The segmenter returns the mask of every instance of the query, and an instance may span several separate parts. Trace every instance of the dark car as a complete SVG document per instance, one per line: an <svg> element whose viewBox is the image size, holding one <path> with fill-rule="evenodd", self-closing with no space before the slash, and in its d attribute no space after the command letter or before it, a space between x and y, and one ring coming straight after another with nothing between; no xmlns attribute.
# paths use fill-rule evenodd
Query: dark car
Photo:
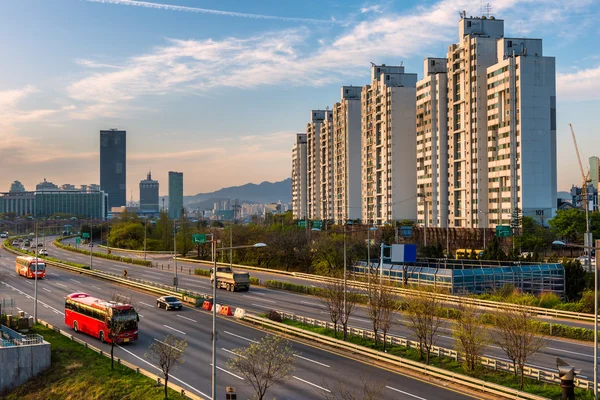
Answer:
<svg viewBox="0 0 600 400"><path fill-rule="evenodd" d="M182 308L182 304L176 297L172 296L164 296L157 298L157 307L160 308L164 308L167 310L176 309L181 310Z"/></svg>

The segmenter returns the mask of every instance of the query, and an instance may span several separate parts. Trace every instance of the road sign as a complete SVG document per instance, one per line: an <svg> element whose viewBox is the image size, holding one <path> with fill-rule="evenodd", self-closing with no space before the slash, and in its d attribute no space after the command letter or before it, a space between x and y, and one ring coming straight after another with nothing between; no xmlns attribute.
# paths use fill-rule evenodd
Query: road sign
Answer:
<svg viewBox="0 0 600 400"><path fill-rule="evenodd" d="M315 220L317 221L313 221L312 225L313 229L321 229L322 227L322 221L320 220Z"/></svg>
<svg viewBox="0 0 600 400"><path fill-rule="evenodd" d="M76 240L76 244L81 244L81 238L77 237Z"/></svg>
<svg viewBox="0 0 600 400"><path fill-rule="evenodd" d="M499 237L507 237L511 236L511 226L499 225L497 225L496 228L496 236Z"/></svg>
<svg viewBox="0 0 600 400"><path fill-rule="evenodd" d="M298 228L306 228L306 220L299 220L298 223Z"/></svg>
<svg viewBox="0 0 600 400"><path fill-rule="evenodd" d="M403 237L412 237L413 235L413 227L409 225L405 225L400 227L401 235Z"/></svg>
<svg viewBox="0 0 600 400"><path fill-rule="evenodd" d="M192 236L192 240L194 244L205 244L206 242L206 234L193 234Z"/></svg>
<svg viewBox="0 0 600 400"><path fill-rule="evenodd" d="M86 232L82 232L81 237L85 239L90 238L90 233Z"/></svg>

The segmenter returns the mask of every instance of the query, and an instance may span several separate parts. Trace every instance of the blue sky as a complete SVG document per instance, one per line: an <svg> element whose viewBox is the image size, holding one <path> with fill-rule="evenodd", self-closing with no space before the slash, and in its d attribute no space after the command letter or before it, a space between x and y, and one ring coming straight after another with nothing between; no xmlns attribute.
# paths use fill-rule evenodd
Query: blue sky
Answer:
<svg viewBox="0 0 600 400"><path fill-rule="evenodd" d="M459 11L466 10L467 15L481 15L480 2L459 0L366 2L362 1L180 0L149 1L115 0L0 0L0 191L7 191L12 180L20 180L29 190L45 178L55 183L87 184L99 182L99 129L115 128L128 130L128 197L138 198L138 183L150 168L161 184L160 194L166 194L168 170L184 171L184 194L194 194L249 182L276 181L290 177L293 134L304 131L311 109L324 108L339 100L339 86L368 84L371 63L402 64L421 78L423 57L444 57L449 45L458 41ZM491 1L492 15L505 21L505 36L543 38L545 56L556 56L558 120L558 189L563 190L581 181L568 124L573 123L585 163L590 155L600 155L598 119L600 105L600 4L594 0L567 2L561 0Z"/></svg>

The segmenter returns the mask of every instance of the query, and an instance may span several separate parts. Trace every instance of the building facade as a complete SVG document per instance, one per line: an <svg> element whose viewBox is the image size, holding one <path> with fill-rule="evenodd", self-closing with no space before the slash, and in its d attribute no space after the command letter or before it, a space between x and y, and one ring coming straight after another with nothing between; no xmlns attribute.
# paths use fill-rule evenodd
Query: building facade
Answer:
<svg viewBox="0 0 600 400"><path fill-rule="evenodd" d="M314 220L320 219L321 215L321 142L320 138L321 130L321 126L325 119L325 114L326 110L311 110L310 122L307 125L306 136L307 134L307 202L308 218Z"/></svg>
<svg viewBox="0 0 600 400"><path fill-rule="evenodd" d="M141 180L139 184L140 198L140 210L144 212L152 212L159 213L159 181L152 180L151 173L152 172L148 172L146 180Z"/></svg>
<svg viewBox="0 0 600 400"><path fill-rule="evenodd" d="M334 156L333 133L333 111L325 109L323 121L320 126L321 130L320 135L320 188L320 215L317 219L324 220L333 220L334 181L334 171L333 164Z"/></svg>
<svg viewBox="0 0 600 400"><path fill-rule="evenodd" d="M176 220L181 218L183 209L183 173L179 172L169 171L169 206L168 215L170 219Z"/></svg>
<svg viewBox="0 0 600 400"><path fill-rule="evenodd" d="M417 212L416 173L415 169L416 161L416 137L415 133L416 109L415 99L417 75L404 72L404 67L400 66L373 65L371 69L371 84L364 86L361 93L362 143L361 157L362 167L361 187L362 197L362 222L379 224L404 219L416 220Z"/></svg>
<svg viewBox="0 0 600 400"><path fill-rule="evenodd" d="M36 185L36 191L49 190L58 190L59 188L57 185L47 181L45 177L44 180L44 181Z"/></svg>
<svg viewBox="0 0 600 400"><path fill-rule="evenodd" d="M100 189L108 195L108 208L126 206L126 131L113 129L109 130L104 130L100 131Z"/></svg>
<svg viewBox="0 0 600 400"><path fill-rule="evenodd" d="M0 213L6 213L10 212L14 213L18 216L30 216L46 218L56 214L66 214L83 218L104 219L107 214L107 196L103 191L85 192L78 190L57 190L43 189L43 190L32 192L17 192L0 193Z"/></svg>
<svg viewBox="0 0 600 400"><path fill-rule="evenodd" d="M416 96L416 109L417 163L416 167L417 175L417 191L422 200L418 204L418 214L417 223L427 226L440 227L448 227L449 216L448 187L448 131L447 127L448 109L448 97L447 60L443 58L427 58L424 62L424 78L417 83Z"/></svg>
<svg viewBox="0 0 600 400"><path fill-rule="evenodd" d="M296 139L292 151L292 173L291 177L292 181L292 206L294 219L299 220L306 219L307 213L307 133L296 134Z"/></svg>
<svg viewBox="0 0 600 400"><path fill-rule="evenodd" d="M333 205L333 219L336 224L340 224L347 220L353 220L361 218L362 210L361 185L361 97L362 87L350 86L342 86L341 91L341 100L333 106L333 178L334 182Z"/></svg>
<svg viewBox="0 0 600 400"><path fill-rule="evenodd" d="M592 184L597 191L598 188L598 182L600 175L600 160L597 156L593 156L589 158L589 163L590 179Z"/></svg>

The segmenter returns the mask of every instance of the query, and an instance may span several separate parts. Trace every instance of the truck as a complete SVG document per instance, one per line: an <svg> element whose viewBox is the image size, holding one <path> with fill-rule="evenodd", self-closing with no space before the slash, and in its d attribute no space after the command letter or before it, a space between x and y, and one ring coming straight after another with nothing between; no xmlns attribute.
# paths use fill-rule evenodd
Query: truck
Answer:
<svg viewBox="0 0 600 400"><path fill-rule="evenodd" d="M218 288L226 289L230 291L248 291L250 287L250 278L248 272L239 272L233 271L230 267L226 266L221 267L219 266L216 273L217 282L216 284ZM214 276L213 269L211 269L211 285L214 281Z"/></svg>

